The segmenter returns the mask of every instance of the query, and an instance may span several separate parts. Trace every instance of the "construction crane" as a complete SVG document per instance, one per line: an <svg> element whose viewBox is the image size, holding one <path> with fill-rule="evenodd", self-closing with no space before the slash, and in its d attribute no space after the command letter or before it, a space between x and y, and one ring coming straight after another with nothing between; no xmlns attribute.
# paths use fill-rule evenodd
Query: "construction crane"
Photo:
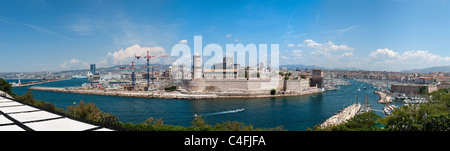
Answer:
<svg viewBox="0 0 450 151"><path fill-rule="evenodd" d="M132 86L134 87L136 82L135 73L134 61L133 63L132 61L132 66L130 67L119 67L119 69L131 69L132 71L131 80L132 78Z"/></svg>
<svg viewBox="0 0 450 151"><path fill-rule="evenodd" d="M149 55L149 51L147 51L147 56L145 56L143 57L147 59L147 66L145 66L147 69L147 76L148 74L147 78L148 90L150 87L150 80L149 76L150 78L149 63L149 59L154 57L156 56L153 56ZM142 57L140 56L135 56L135 58L139 59ZM152 76L153 74L153 68L152 70ZM152 84L153 82L153 76L152 78Z"/></svg>

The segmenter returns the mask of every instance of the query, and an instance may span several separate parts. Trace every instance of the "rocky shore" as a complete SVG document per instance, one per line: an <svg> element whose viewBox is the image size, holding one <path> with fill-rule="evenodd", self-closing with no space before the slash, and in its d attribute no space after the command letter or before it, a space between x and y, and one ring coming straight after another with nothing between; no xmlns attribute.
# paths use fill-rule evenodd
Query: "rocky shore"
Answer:
<svg viewBox="0 0 450 151"><path fill-rule="evenodd" d="M117 96L124 97L132 97L149 98L172 99L186 99L190 100L207 99L235 98L256 98L275 97L294 96L298 96L318 93L325 92L319 89L315 89L298 93L291 93L270 95L269 93L257 92L229 92L207 93L183 93L176 91L169 92L161 91L146 92L140 91L118 91L95 89L71 88L66 88L44 87L31 87L30 90L48 91L68 93L86 94L93 95Z"/></svg>

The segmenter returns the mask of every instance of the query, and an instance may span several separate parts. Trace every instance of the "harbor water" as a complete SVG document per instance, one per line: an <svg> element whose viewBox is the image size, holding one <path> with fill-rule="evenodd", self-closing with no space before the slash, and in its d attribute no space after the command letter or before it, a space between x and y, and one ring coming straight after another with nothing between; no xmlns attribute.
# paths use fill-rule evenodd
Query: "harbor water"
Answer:
<svg viewBox="0 0 450 151"><path fill-rule="evenodd" d="M220 123L223 121L238 121L247 124L252 124L254 128L273 128L279 126L283 126L285 130L296 131L303 131L323 122L328 118L332 116L338 111L354 103L357 95L359 103L364 104L364 94L369 94L369 102L374 110L381 110L384 105L377 103L378 97L371 85L351 80L349 86L341 86L337 91L327 91L323 93L311 95L287 97L265 98L230 99L191 100L169 99L141 98L136 98L79 94L41 91L33 91L35 99L42 100L53 103L58 107L66 108L74 103L78 103L82 100L86 103L93 102L104 112L114 114L121 122L140 123L151 117L160 118L167 124L185 126L191 126L192 119L194 114L201 115L208 124ZM69 79L71 80L58 81L33 85L35 86L58 87L79 87L88 79ZM29 86L25 87L17 87L13 88L13 92L19 95L23 94L28 90ZM402 106L402 101L394 101L393 105ZM8 80L8 82L14 82L18 80ZM366 90L362 89L364 87L368 88ZM361 92L357 93L359 88Z"/></svg>

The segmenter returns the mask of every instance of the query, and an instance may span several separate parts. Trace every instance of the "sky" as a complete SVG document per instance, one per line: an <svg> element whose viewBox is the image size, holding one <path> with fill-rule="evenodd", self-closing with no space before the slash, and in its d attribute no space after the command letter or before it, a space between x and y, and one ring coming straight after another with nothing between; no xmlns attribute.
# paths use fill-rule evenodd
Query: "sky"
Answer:
<svg viewBox="0 0 450 151"><path fill-rule="evenodd" d="M366 70L389 71L397 71L450 65L450 2L445 0L291 0L168 0L21 0L0 0L0 72L24 72L59 71L81 69L89 69L89 64L96 64L98 68L126 64L131 64L131 60L142 64L145 61L133 59L135 55L145 55L147 50L156 57L151 59L151 63L169 64L175 61L173 57L158 57L162 54L169 54L175 44L187 44L192 50L194 46L194 36L202 36L202 47L213 43L224 47L228 44L279 44L280 65L295 64L310 65L328 68L354 68Z"/></svg>

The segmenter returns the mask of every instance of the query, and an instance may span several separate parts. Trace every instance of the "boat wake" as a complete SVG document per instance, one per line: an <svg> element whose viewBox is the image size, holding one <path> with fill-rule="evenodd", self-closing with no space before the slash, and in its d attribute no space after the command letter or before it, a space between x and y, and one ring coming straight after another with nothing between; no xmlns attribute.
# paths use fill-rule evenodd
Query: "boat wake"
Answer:
<svg viewBox="0 0 450 151"><path fill-rule="evenodd" d="M244 108L239 108L241 109L231 110L230 110L218 112L204 114L200 114L203 116L207 116L218 115L225 114L236 113L241 112L245 110Z"/></svg>

